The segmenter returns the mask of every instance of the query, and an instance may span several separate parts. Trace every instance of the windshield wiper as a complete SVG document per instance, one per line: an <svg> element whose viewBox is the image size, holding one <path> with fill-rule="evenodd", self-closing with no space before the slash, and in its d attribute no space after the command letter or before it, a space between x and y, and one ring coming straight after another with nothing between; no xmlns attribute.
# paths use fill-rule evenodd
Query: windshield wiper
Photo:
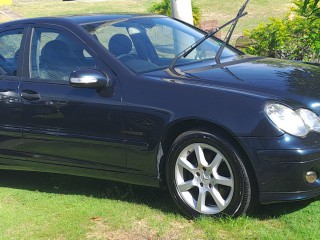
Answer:
<svg viewBox="0 0 320 240"><path fill-rule="evenodd" d="M247 5L250 0L247 0L245 4L242 6L237 15L235 18L209 32L203 37L191 45L183 51L176 56L172 61L168 68L171 72L178 74L174 69L175 65L177 62L181 57L185 58L186 57L195 49L206 40L210 38L215 34L219 32L220 30L234 22L236 22L237 23L239 19L248 14L249 13L245 12L244 11ZM221 45L218 52L218 54L222 46L226 44L227 43L225 43ZM235 23L232 27L233 28L232 33L236 25Z"/></svg>
<svg viewBox="0 0 320 240"><path fill-rule="evenodd" d="M231 37L232 36L235 28L238 22L239 18L244 12L250 0L247 0L244 4L240 9L237 15L237 17L233 24L230 28L225 38L225 40L223 44L220 47L215 57L215 59L216 63L220 63L220 59L223 51L226 45L230 43Z"/></svg>

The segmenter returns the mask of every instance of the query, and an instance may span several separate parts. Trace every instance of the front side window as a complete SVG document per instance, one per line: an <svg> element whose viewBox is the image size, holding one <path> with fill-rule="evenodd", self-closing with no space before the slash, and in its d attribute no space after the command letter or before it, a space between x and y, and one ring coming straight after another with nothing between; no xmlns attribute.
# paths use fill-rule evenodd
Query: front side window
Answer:
<svg viewBox="0 0 320 240"><path fill-rule="evenodd" d="M16 76L17 74L17 69L18 57L21 51L20 51L23 33L23 29L17 29L15 30L7 31L0 33L0 75L12 76Z"/></svg>
<svg viewBox="0 0 320 240"><path fill-rule="evenodd" d="M198 40L203 37L203 33L178 21L169 18L159 17L142 17L115 21L88 23L82 26L90 33L111 53L135 72L139 73L163 69L167 68L172 62L174 58L187 48ZM177 66L207 60L214 60L216 54L222 42L212 38L206 40L187 56L178 60ZM237 55L237 53L227 46L222 53L221 59Z"/></svg>
<svg viewBox="0 0 320 240"><path fill-rule="evenodd" d="M31 78L35 78L64 81L68 81L71 73L76 70L84 68L87 69L96 69L96 63L94 59L87 51L82 43L74 37L58 30L39 28L35 28L33 34L32 41L30 74Z"/></svg>

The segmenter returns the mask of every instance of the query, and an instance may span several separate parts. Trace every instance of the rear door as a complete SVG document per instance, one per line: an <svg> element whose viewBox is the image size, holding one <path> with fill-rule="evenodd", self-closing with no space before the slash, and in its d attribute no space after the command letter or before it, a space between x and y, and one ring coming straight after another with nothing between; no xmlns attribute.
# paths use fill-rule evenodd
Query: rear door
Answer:
<svg viewBox="0 0 320 240"><path fill-rule="evenodd" d="M18 89L21 78L22 54L23 50L24 34L26 31L24 26L17 26L10 28L0 29L0 156L2 164L6 163L9 167L15 164L11 161L7 161L4 159L20 159L24 160L21 150L22 137L21 128L21 124L22 104L19 98Z"/></svg>
<svg viewBox="0 0 320 240"><path fill-rule="evenodd" d="M62 27L43 24L35 25L30 35L30 47L28 68L21 82L20 93L23 104L23 117L24 123L23 130L24 142L23 149L28 155L28 160L39 168L44 168L48 170L61 166L61 173L66 169L77 172L81 169L106 170L117 172L124 172L126 165L121 100L121 89L114 74L105 64L101 62L97 54L72 32ZM96 69L106 74L113 82L112 87L102 89L74 88L69 83L70 73L77 69Z"/></svg>

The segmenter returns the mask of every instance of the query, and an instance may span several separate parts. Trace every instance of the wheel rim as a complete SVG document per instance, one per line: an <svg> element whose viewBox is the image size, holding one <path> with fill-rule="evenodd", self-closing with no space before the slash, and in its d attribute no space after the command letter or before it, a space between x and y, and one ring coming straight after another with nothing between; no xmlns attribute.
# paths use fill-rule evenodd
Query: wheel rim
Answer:
<svg viewBox="0 0 320 240"><path fill-rule="evenodd" d="M232 171L228 161L222 153L215 148L207 144L201 143L195 143L188 146L182 150L177 159L175 167L175 179L177 186L177 190L182 198L191 208L200 213L205 214L216 214L222 211L230 204L234 191L234 179Z"/></svg>

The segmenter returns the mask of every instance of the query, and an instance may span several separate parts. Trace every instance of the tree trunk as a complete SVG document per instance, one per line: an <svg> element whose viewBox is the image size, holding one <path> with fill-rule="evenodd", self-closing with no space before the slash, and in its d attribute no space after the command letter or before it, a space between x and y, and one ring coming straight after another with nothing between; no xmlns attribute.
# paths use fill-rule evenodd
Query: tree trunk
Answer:
<svg viewBox="0 0 320 240"><path fill-rule="evenodd" d="M171 0L171 7L172 17L183 21L193 25L193 21L192 8L191 0Z"/></svg>

